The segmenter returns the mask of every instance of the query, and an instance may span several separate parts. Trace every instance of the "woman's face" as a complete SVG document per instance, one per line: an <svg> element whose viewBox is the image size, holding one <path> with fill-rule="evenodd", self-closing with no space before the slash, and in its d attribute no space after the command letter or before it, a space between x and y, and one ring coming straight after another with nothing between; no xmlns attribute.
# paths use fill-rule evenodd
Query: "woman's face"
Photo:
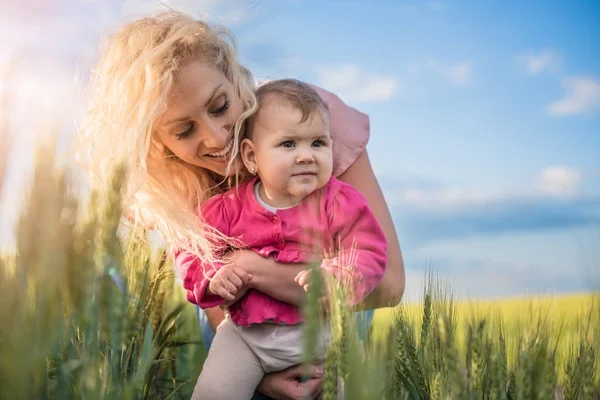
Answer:
<svg viewBox="0 0 600 400"><path fill-rule="evenodd" d="M242 102L232 85L222 72L206 63L198 61L190 61L181 67L169 96L166 112L156 121L155 130L161 142L176 156L189 164L210 170L222 176L225 175L233 142L233 130L235 123L243 111ZM228 172L230 176L235 173L235 167Z"/></svg>

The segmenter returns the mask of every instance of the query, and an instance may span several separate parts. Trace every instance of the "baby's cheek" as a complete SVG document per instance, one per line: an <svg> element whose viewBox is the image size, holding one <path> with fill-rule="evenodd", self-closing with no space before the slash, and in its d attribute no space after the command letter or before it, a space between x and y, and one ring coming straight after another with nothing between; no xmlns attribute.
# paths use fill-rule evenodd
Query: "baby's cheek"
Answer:
<svg viewBox="0 0 600 400"><path fill-rule="evenodd" d="M276 186L279 188L285 187L285 186L289 185L290 181L284 169L279 165L272 165L268 172L269 176L269 180L271 184Z"/></svg>
<svg viewBox="0 0 600 400"><path fill-rule="evenodd" d="M290 173L289 168L286 164L286 163L280 161L272 164L272 169L271 173L281 182L284 182L288 180L289 174Z"/></svg>

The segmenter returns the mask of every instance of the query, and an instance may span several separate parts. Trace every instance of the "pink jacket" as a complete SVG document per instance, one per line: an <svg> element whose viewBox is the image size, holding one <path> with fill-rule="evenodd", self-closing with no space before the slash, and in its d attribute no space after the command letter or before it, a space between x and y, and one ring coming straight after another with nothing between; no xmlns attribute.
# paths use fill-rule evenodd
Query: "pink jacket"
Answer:
<svg viewBox="0 0 600 400"><path fill-rule="evenodd" d="M229 237L237 237L250 249L265 257L272 257L279 263L303 263L324 260L321 266L329 268L336 274L342 274L344 270L338 268L348 265L350 248L356 247L355 257L349 263L355 266L351 281L355 295L354 302L359 302L375 288L383 276L387 260L385 235L362 195L352 187L332 177L326 186L310 195L298 206L273 213L263 208L255 198L253 188L258 178L242 183L237 191L233 189L223 194L215 196L204 204L201 211L206 222ZM301 312L297 307L277 300L256 290L249 290L245 296L228 309L234 324L245 326L270 320L277 323L296 324L302 321ZM188 300L206 309L222 304L224 300L218 296L210 296L205 293L211 277L221 265L203 265L197 257L185 252L180 252L175 255L176 268L183 280ZM325 257L323 252L330 249L339 250L334 257Z"/></svg>

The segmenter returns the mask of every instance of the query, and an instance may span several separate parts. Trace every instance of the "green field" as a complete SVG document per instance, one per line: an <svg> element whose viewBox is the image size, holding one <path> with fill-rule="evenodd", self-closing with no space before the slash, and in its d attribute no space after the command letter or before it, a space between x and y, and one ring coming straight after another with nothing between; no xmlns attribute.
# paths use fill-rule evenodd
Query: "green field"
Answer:
<svg viewBox="0 0 600 400"><path fill-rule="evenodd" d="M557 356L559 360L567 360L573 351L577 350L581 339L587 330L587 339L599 341L600 337L594 335L593 327L598 326L600 315L598 306L600 294L585 294L535 296L512 298L497 300L472 300L456 302L457 314L457 335L464 339L460 343L462 350L466 344L466 331L469 324L483 319L495 330L503 329L507 337L508 357L508 363L514 363L519 347L519 339L522 334L533 330L540 326L558 342ZM376 311L373 323L374 334L381 339L393 328L396 309L387 308ZM423 303L412 303L404 306L411 319L417 326L422 323ZM560 369L561 378L564 371Z"/></svg>
<svg viewBox="0 0 600 400"><path fill-rule="evenodd" d="M594 324L598 322L598 314L590 315L590 311L599 299L600 294L584 293L580 294L560 295L542 295L536 296L509 298L497 300L477 300L455 301L458 314L458 322L462 327L475 320L484 318L497 327L500 320L507 332L521 332L538 323L546 323L556 335L562 334L568 336L580 331L588 318L592 318ZM396 309L392 308L376 310L373 322L374 330L383 334L393 326ZM409 315L417 322L421 322L423 304L415 302L403 306Z"/></svg>
<svg viewBox="0 0 600 400"><path fill-rule="evenodd" d="M53 148L41 150L31 181L31 189L16 226L16 251L0 255L0 399L58 398L63 399L188 399L206 355L192 304L185 302L166 255L149 247L146 232L126 230L121 223L121 192L124 170L116 170L111 186L93 194L85 204L69 190L69 177L55 165ZM351 311L345 306L343 288L335 287L330 294L329 317L333 342L326 358L324 399L334 399L338 380L343 383L347 399L584 399L599 398L600 331L598 295L506 300L494 302L455 302L445 284L432 278L426 283L423 303L377 311L370 338L363 346L358 342ZM310 351L319 315L317 285L311 285L306 308L306 348ZM4 169L0 166L0 188Z"/></svg>

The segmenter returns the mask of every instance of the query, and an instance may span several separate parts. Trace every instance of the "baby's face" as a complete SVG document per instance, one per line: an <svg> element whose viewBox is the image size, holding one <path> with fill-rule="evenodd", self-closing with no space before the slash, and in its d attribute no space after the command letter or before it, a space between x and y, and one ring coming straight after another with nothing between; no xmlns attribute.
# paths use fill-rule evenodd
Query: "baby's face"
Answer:
<svg viewBox="0 0 600 400"><path fill-rule="evenodd" d="M257 169L266 195L264 200L277 207L288 207L299 203L309 194L325 185L331 177L332 171L332 142L329 131L329 123L319 111L315 111L306 121L300 122L302 114L299 110L281 103L277 104L270 103L261 112L254 124L252 139L254 145Z"/></svg>

